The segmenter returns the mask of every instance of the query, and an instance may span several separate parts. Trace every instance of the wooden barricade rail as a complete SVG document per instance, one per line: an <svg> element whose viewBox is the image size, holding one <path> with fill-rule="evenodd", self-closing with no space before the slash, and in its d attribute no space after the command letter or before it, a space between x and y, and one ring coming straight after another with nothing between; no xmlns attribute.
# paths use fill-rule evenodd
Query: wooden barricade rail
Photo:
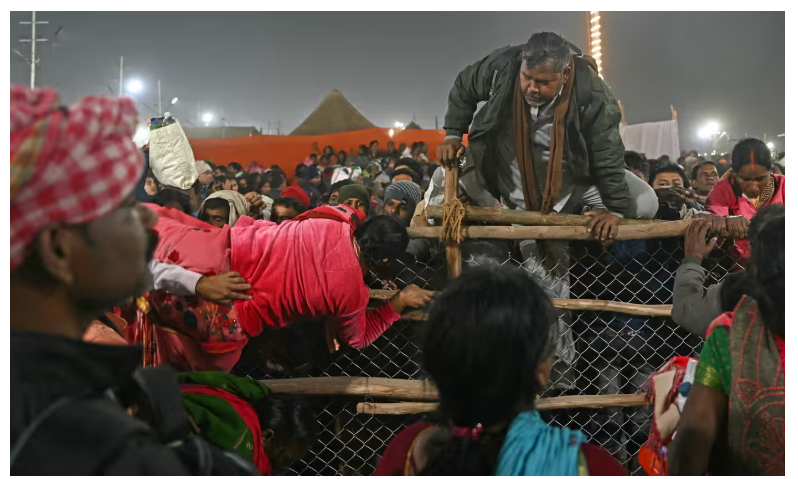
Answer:
<svg viewBox="0 0 798 479"><path fill-rule="evenodd" d="M431 411L437 408L438 392L434 384L429 381L358 377L318 377L270 380L259 380L275 393L281 393L301 395L348 396L361 396L405 401L396 403L358 403L356 412L366 414L411 414ZM621 394L617 395L598 395L590 396L584 395L543 398L536 401L536 408L540 410L550 409L626 407L641 406L646 404L644 394Z"/></svg>
<svg viewBox="0 0 798 479"><path fill-rule="evenodd" d="M589 408L593 409L615 407L637 407L647 405L644 394L608 394L606 395L589 395L567 396L548 398L542 398L535 401L535 410L548 410L578 408ZM397 415L416 414L435 411L439 403L423 402L409 402L383 403L363 402L357 404L356 409L358 414L391 415Z"/></svg>
<svg viewBox="0 0 798 479"><path fill-rule="evenodd" d="M640 316L663 317L671 317L672 305L647 305L604 300L572 299L555 299L551 301L555 308L574 310L599 311L607 311ZM397 290L370 290L370 299L387 300L391 298L400 291ZM427 320L426 314L418 312L410 312L402 315L402 319L415 320Z"/></svg>

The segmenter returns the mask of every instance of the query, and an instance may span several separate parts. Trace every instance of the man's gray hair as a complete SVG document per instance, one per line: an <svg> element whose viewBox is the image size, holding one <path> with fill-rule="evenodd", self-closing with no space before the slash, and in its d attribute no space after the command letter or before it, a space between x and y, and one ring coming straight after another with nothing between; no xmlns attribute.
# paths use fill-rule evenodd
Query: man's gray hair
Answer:
<svg viewBox="0 0 798 479"><path fill-rule="evenodd" d="M571 44L565 38L558 34L553 32L540 32L532 35L524 48L522 55L522 60L529 69L548 61L552 62L556 73L561 73L569 64L571 56Z"/></svg>

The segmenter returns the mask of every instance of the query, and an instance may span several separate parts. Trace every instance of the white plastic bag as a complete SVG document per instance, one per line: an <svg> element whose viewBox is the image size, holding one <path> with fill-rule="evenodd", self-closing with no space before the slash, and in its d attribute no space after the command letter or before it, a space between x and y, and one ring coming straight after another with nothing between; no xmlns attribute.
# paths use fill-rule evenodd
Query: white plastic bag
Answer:
<svg viewBox="0 0 798 479"><path fill-rule="evenodd" d="M158 181L162 184L185 190L191 188L197 179L194 156L192 149L179 122L150 131L150 148L149 153L150 167Z"/></svg>

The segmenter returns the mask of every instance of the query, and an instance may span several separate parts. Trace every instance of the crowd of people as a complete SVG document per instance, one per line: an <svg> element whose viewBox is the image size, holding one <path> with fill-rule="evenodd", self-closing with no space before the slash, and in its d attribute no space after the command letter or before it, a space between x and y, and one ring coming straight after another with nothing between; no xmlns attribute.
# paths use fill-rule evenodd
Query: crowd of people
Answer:
<svg viewBox="0 0 798 479"><path fill-rule="evenodd" d="M440 424L421 422L400 431L385 451L377 469L379 475L626 475L618 460L582 432L548 425L535 410L535 401L550 387L572 391L575 348L570 314L555 311L550 299L570 297L568 241L469 240L461 246L472 260L463 275L436 292L385 280L382 287L400 291L372 310L365 278L409 257L421 261L442 249L438 240L408 238L407 227L442 224L426 215L426 207L442 204L446 166L462 169L458 198L469 205L588 216L586 234L605 248L628 248L616 241L622 219L694 220L684 237L684 259L674 278L673 319L693 335L706 339L675 441L660 456L674 474L784 473L784 167L760 139L738 141L729 159L707 160L690 151L675 162L625 150L616 131L621 117L615 100L588 57L573 55L571 43L555 33L542 32L523 45L500 49L459 73L449 97L445 140L433 162L426 144L369 144L347 153L330 145L312 153L289 174L276 165L195 162L195 185L183 190L164 184L149 166L148 147L138 150L131 141L137 114L131 100L91 97L64 109L54 90L11 87L11 321L12 472L23 474L278 474L305 455L317 439L320 427L311 405L301 397L274 393L263 383L231 374L247 343L285 331L286 347L309 359L318 349L367 348L408 310L431 305L421 347L424 367L440 393ZM706 273L701 264L722 242L741 268L704 292ZM514 254L522 259L523 268L509 270L501 265ZM749 240L719 241L720 233ZM487 105L474 117L478 102Z"/></svg>

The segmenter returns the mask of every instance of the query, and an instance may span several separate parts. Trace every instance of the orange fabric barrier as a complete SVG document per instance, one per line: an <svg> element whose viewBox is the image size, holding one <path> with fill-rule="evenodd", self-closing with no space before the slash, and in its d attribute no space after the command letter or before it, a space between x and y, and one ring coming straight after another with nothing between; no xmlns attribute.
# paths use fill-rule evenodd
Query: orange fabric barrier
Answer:
<svg viewBox="0 0 798 479"><path fill-rule="evenodd" d="M365 130L327 135L309 136L288 136L264 135L219 139L199 139L189 140L196 160L209 159L218 165L227 165L232 162L238 162L245 168L253 161L267 168L275 164L281 167L291 177L296 166L314 151L314 143L320 153L327 145L332 146L335 150L356 151L360 144L367 145L374 140L379 141L381 149L384 149L388 141L393 141L398 149L400 143L405 143L409 146L414 142L424 141L429 147L429 158L433 160L437 158L435 149L444 142L445 130L421 130L411 129L398 132L391 139L388 128L376 128Z"/></svg>

